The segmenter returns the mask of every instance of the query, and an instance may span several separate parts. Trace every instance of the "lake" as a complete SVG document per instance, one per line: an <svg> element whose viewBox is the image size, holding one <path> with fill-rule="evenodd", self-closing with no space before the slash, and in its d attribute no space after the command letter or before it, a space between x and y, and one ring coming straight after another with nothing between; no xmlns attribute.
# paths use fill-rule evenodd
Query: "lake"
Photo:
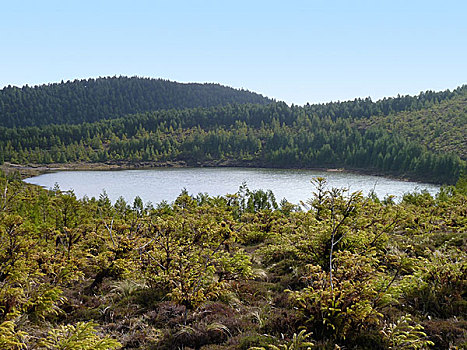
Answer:
<svg viewBox="0 0 467 350"><path fill-rule="evenodd" d="M38 185L50 189L57 183L61 190L73 190L77 197L81 198L85 196L98 198L105 190L112 202L121 196L131 203L136 196L140 196L145 203L149 202L156 204L164 200L172 203L185 187L190 194L207 193L213 196L236 193L244 181L250 190L269 189L273 191L278 202L283 198L296 204L311 197L315 187L309 182L312 178L320 176L327 179L328 187L348 188L352 191L362 191L366 195L373 189L379 198L383 198L388 195L393 195L400 199L404 193L425 190L436 195L440 186L429 184L404 181L375 176L364 175L342 172L331 172L310 170L250 168L156 168L143 170L83 171L62 171L44 174L26 179L26 182Z"/></svg>

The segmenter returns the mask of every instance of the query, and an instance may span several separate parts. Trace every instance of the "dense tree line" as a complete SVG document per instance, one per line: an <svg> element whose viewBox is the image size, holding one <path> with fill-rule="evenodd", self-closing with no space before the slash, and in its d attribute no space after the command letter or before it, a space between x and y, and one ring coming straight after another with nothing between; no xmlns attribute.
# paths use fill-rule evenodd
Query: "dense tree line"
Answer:
<svg viewBox="0 0 467 350"><path fill-rule="evenodd" d="M216 84L184 84L165 80L134 77L108 77L104 78L71 81L31 87L26 85L20 88L9 86L0 90L0 126L12 127L38 126L50 124L75 124L119 117L129 114L163 109L203 107L207 107L232 103L251 103L262 104L269 103L270 100L258 94L243 90L238 90Z"/></svg>
<svg viewBox="0 0 467 350"><path fill-rule="evenodd" d="M410 140L402 134L392 133L378 126L364 128L355 126L352 118L340 118L333 120L330 116L322 117L307 113L306 109L294 106L289 107L284 103L273 103L265 106L255 105L231 105L219 107L162 111L132 115L121 118L78 125L54 125L16 129L0 128L0 148L4 161L17 163L90 162L124 161L137 162L153 162L182 161L194 166L209 162L228 162L232 164L277 167L339 167L374 170L381 173L403 175L443 183L454 183L465 168L465 162L453 153L434 153L418 142Z"/></svg>
<svg viewBox="0 0 467 350"><path fill-rule="evenodd" d="M368 98L363 99L359 98L352 101L334 102L313 105L307 104L305 107L308 111L321 117L329 116L333 119L340 118L369 118L373 116L384 116L400 112L422 110L436 105L442 102L461 96L465 96L467 89L467 84L457 88L452 91L448 90L438 92L432 91L421 92L418 96L405 95L392 98L384 98L375 102Z"/></svg>
<svg viewBox="0 0 467 350"><path fill-rule="evenodd" d="M193 196L183 191L173 203L145 204L137 196L131 204L121 198L112 204L104 192L99 198L76 198L72 192L63 192L57 187L50 191L21 182L16 174L6 176L0 172L0 348L6 350L27 349L193 349L206 350L337 349L437 349L462 348L466 346L467 315L467 239L466 232L467 182L465 177L456 187L443 188L435 198L426 193L409 193L397 204L391 198L363 197L360 192L351 193L344 189L328 188L323 178L314 179L315 193L304 194L304 204L300 207L283 200L279 205L270 191L252 191L242 185L237 193L216 197L201 194Z"/></svg>

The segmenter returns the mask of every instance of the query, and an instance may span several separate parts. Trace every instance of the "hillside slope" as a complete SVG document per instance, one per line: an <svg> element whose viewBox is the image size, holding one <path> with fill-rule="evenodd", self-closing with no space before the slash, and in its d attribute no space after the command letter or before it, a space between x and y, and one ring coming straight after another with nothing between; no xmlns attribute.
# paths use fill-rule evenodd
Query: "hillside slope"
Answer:
<svg viewBox="0 0 467 350"><path fill-rule="evenodd" d="M334 120L338 118L347 118L362 119L369 118L373 116L386 116L401 112L408 112L422 110L459 97L467 95L467 85L463 85L453 90L435 91L426 91L414 96L406 95L399 95L395 97L384 98L373 102L370 98L357 98L353 100L333 102L318 104L308 104L304 106L308 113L322 117L329 117Z"/></svg>
<svg viewBox="0 0 467 350"><path fill-rule="evenodd" d="M199 107L207 107L237 103L246 103L265 104L272 101L258 94L243 90L239 90L217 84L200 84L194 83L184 84L165 80L134 77L108 77L106 78L68 81L56 84L43 85L32 87L25 86L21 88L8 86L0 91L0 126L11 127L40 126L50 124L76 124L120 117L129 114L173 108L177 109Z"/></svg>
<svg viewBox="0 0 467 350"><path fill-rule="evenodd" d="M406 111L398 113L393 113L386 116L381 115L358 119L355 123L359 128L366 129L373 127L379 127L384 129L391 133L399 135L422 144L432 151L446 153L455 153L463 159L467 159L467 93L463 93L456 97L417 111Z"/></svg>
<svg viewBox="0 0 467 350"><path fill-rule="evenodd" d="M353 119L341 118L333 120L329 117L322 118L307 114L302 107L290 107L280 102L263 106L247 104L182 110L166 110L141 114L130 115L120 118L78 125L51 125L47 126L9 129L0 127L0 162L42 164L46 163L103 162L152 165L179 162L192 166L210 165L251 166L292 168L342 168L375 172L381 174L400 176L420 180L443 183L456 183L466 164L457 155L430 151L418 142L387 131L380 127L371 127L359 129L353 125Z"/></svg>

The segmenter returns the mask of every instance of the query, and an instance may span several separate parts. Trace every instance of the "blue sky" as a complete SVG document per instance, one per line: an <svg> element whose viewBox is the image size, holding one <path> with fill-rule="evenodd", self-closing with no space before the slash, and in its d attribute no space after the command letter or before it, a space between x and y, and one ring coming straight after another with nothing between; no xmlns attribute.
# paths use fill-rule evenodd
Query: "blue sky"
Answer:
<svg viewBox="0 0 467 350"><path fill-rule="evenodd" d="M252 90L277 99L296 104L342 100L370 96L374 99L401 94L416 94L421 91L451 89L467 82L467 2L446 0L341 1L337 0L281 1L145 1L89 0L73 1L2 1L0 13L0 87L8 85L31 85L90 77L123 75L161 78L184 82L212 82Z"/></svg>

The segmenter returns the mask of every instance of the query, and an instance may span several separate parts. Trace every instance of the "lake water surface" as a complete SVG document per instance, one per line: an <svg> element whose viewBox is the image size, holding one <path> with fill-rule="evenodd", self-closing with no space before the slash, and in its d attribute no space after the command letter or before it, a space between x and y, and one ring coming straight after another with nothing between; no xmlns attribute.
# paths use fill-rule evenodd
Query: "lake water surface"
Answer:
<svg viewBox="0 0 467 350"><path fill-rule="evenodd" d="M139 195L146 204L149 200L153 205L164 200L171 202L179 195L182 189L186 188L190 194L207 193L212 196L232 194L238 191L240 185L245 182L250 190L260 189L273 191L278 202L283 198L296 204L311 197L315 187L309 181L315 177L326 177L329 187L348 188L352 191L362 191L366 195L373 189L379 198L383 198L388 195L393 195L400 199L404 193L425 190L433 194L438 192L439 186L428 184L390 179L381 177L340 172L331 172L311 170L273 169L246 168L157 168L142 170L94 171L64 171L49 173L26 179L26 182L39 185L49 189L58 184L61 190L73 190L78 198L85 196L98 198L105 190L112 202L121 196L131 203Z"/></svg>

